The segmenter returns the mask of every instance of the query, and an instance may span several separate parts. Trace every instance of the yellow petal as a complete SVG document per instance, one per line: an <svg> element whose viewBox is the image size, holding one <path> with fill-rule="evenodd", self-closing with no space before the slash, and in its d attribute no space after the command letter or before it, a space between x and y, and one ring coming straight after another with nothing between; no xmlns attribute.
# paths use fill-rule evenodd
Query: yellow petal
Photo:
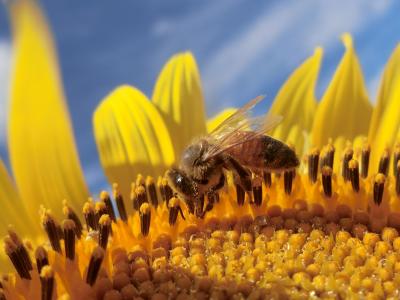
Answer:
<svg viewBox="0 0 400 300"><path fill-rule="evenodd" d="M207 132L211 132L216 128L225 120L237 111L237 109L235 108L227 108L212 118L207 121Z"/></svg>
<svg viewBox="0 0 400 300"><path fill-rule="evenodd" d="M33 237L38 234L40 228L39 228L36 214L36 221L34 221L31 214L28 214L26 209L23 204L7 171L6 168L1 159L0 160L0 208L1 206L0 215L0 236L5 236L10 225L23 237ZM2 246L0 249L0 269L3 273L12 270L12 265Z"/></svg>
<svg viewBox="0 0 400 300"><path fill-rule="evenodd" d="M271 108L271 113L278 115L282 115L284 118L281 124L273 131L272 135L277 138L284 141L289 142L288 138L293 126L296 125L298 134L294 134L298 137L293 141L293 134L290 142L295 146L296 150L299 154L303 154L303 148L304 144L302 132L310 132L317 105L315 94L315 87L317 80L323 52L322 48L316 48L314 55L308 58L301 66L296 69L281 88L276 97Z"/></svg>
<svg viewBox="0 0 400 300"><path fill-rule="evenodd" d="M174 146L176 157L179 157L181 152L187 144L191 142L194 137L202 135L206 133L204 101L202 92L200 76L195 59L190 52L174 55L164 67L160 74L155 86L152 99L154 103L160 110L170 131L174 133L171 137Z"/></svg>
<svg viewBox="0 0 400 300"><path fill-rule="evenodd" d="M392 147L399 137L400 135L400 106L399 102L400 96L400 76L397 76L393 83L393 87L388 95L386 107L380 119L376 132L375 136L371 142L373 151L371 153L371 170L377 170L378 168L380 158L383 152L386 147Z"/></svg>
<svg viewBox="0 0 400 300"><path fill-rule="evenodd" d="M380 86L377 100L377 104L373 111L371 122L369 130L369 140L373 141L380 125L381 119L388 107L389 99L395 88L399 89L400 87L395 84L396 80L400 75L400 43L393 52L385 68Z"/></svg>
<svg viewBox="0 0 400 300"><path fill-rule="evenodd" d="M101 163L110 182L110 183L117 182L123 194L128 195L131 182L134 181L139 173L152 176L156 178L166 170L174 161L174 152L169 133L167 128L160 114L153 104L149 101L145 95L135 88L128 86L121 86L116 89L103 100L95 111L93 119L94 133Z"/></svg>
<svg viewBox="0 0 400 300"><path fill-rule="evenodd" d="M372 111L368 98L360 65L353 47L350 35L346 34L342 36L346 51L334 75L334 76L318 106L312 130L312 141L314 145L320 147L327 143L330 137L334 139L340 136L347 140L352 140L358 135L365 135L367 134Z"/></svg>
<svg viewBox="0 0 400 300"><path fill-rule="evenodd" d="M0 215L0 235L3 236L6 234L9 225L12 225L21 235L32 237L35 233L39 232L39 228L36 215L32 217L27 211L22 202L9 175L1 159L0 160L0 208L1 206Z"/></svg>
<svg viewBox="0 0 400 300"><path fill-rule="evenodd" d="M53 210L56 215L62 216L62 200L67 199L76 210L81 209L81 205L88 195L77 153L68 111L66 106L62 84L52 38L45 19L35 1L29 0L11 1L10 9L13 37L13 51L14 58L10 105L9 142L9 150L11 163L17 186L27 208L35 217L41 204Z"/></svg>

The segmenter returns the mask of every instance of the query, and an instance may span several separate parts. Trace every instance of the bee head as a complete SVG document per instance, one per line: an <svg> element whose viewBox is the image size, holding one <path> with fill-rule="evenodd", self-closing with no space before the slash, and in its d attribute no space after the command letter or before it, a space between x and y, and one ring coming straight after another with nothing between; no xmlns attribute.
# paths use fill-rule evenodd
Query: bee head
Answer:
<svg viewBox="0 0 400 300"><path fill-rule="evenodd" d="M192 177L193 177L193 172L195 168L203 165L204 164L203 155L205 151L207 146L207 142L204 140L200 140L200 141L192 144L187 147L183 152L181 158L180 164L180 168L187 174Z"/></svg>
<svg viewBox="0 0 400 300"><path fill-rule="evenodd" d="M166 172L166 176L169 184L175 192L181 195L186 196L195 196L197 190L194 183L187 176L182 170L175 168L171 168Z"/></svg>

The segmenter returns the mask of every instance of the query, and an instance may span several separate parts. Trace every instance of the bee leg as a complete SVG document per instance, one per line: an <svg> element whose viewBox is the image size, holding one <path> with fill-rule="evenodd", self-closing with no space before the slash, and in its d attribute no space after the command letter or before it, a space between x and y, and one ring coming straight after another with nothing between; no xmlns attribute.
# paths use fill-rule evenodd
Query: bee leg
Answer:
<svg viewBox="0 0 400 300"><path fill-rule="evenodd" d="M196 217L201 218L204 216L204 202L205 198L204 194L200 194L195 200L194 207L194 212L196 216Z"/></svg>
<svg viewBox="0 0 400 300"><path fill-rule="evenodd" d="M239 185L245 191L249 198L250 199L252 199L252 187L251 176L251 172L244 167L235 159L231 156L226 155L226 168L232 171L233 170L235 183Z"/></svg>
<svg viewBox="0 0 400 300"><path fill-rule="evenodd" d="M193 199L188 197L184 197L184 201L187 207L190 214L194 214L195 210L194 200Z"/></svg>
<svg viewBox="0 0 400 300"><path fill-rule="evenodd" d="M208 202L212 202L214 203L219 202L219 193L218 195L217 191L223 188L225 184L226 180L226 178L224 174L222 172L218 182L215 186L211 187L207 193Z"/></svg>
<svg viewBox="0 0 400 300"><path fill-rule="evenodd" d="M252 189L253 193L253 203L258 206L261 206L262 202L262 173L261 173L257 171L253 171Z"/></svg>

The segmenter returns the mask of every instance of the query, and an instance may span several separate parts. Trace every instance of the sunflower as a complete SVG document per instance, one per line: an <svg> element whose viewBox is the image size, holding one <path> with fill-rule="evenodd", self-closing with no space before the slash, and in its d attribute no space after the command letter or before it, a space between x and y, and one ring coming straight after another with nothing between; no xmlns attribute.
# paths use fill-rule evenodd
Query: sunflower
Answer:
<svg viewBox="0 0 400 300"><path fill-rule="evenodd" d="M400 201L400 145L395 142L399 139L400 47L396 48L385 69L376 106L370 105L359 63L349 34L342 36L346 51L321 101L317 102L314 92L322 57L321 48L296 69L279 91L271 108L272 113L283 115L285 120L271 134L292 145L302 160L300 168L279 174L264 173L262 178L254 177L252 183L252 199L230 180L219 192L211 209L200 219L176 196L163 175L179 158L183 149L193 138L211 131L236 111L230 108L206 123L200 78L194 58L190 53L177 54L166 64L157 81L151 101L140 91L130 86L119 86L100 103L93 116L94 133L102 166L113 188L112 195L102 190L97 201L90 199L80 166L65 102L52 39L45 19L34 0L18 0L10 4L14 44L14 65L11 98L9 141L10 157L16 188L2 163L0 167L0 193L3 209L1 225L6 253L16 272L1 278L0 299L231 299L277 299L398 298L400 283ZM209 200L205 199L203 205L208 208ZM41 222L35 219L38 210ZM8 269L3 261L1 269Z"/></svg>

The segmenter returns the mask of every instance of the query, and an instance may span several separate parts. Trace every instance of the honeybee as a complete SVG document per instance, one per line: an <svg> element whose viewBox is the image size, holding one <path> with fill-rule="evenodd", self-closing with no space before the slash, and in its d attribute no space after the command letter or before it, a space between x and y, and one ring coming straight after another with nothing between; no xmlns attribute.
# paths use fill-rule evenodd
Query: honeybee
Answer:
<svg viewBox="0 0 400 300"><path fill-rule="evenodd" d="M269 114L257 117L251 117L252 109L264 98L260 96L249 102L224 121L208 135L198 138L184 149L180 160L179 168L171 168L166 174L169 183L176 194L185 201L190 212L199 217L203 217L205 213L212 208L217 191L225 186L226 178L226 172L231 171L234 176L234 180L250 197L252 188L252 173L260 175L263 171L274 172L279 172L294 169L299 165L299 161L293 149L284 143L265 134L280 122L281 117ZM203 208L205 194L208 199L207 207Z"/></svg>

